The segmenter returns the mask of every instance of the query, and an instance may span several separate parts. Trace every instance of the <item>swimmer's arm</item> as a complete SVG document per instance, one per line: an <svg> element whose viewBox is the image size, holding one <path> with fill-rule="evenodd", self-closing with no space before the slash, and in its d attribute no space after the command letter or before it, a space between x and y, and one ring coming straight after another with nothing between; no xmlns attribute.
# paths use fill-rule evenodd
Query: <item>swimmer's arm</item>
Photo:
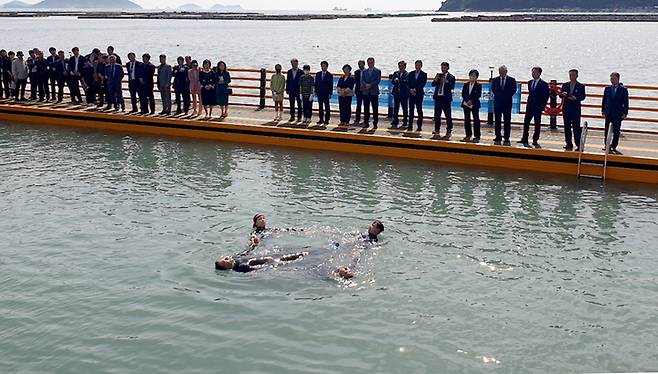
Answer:
<svg viewBox="0 0 658 374"><path fill-rule="evenodd" d="M261 266L268 264L274 263L276 261L271 257L259 257L261 258L256 258L248 260L248 264L250 267Z"/></svg>
<svg viewBox="0 0 658 374"><path fill-rule="evenodd" d="M301 252L297 253L285 255L279 258L279 261L284 262L288 262L296 260L308 255L308 252Z"/></svg>

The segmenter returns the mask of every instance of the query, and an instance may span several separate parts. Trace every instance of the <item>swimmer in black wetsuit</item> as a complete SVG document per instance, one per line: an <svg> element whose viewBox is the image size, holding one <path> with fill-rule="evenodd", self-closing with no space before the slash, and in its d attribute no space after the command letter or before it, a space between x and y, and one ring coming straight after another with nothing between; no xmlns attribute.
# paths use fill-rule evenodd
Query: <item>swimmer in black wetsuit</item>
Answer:
<svg viewBox="0 0 658 374"><path fill-rule="evenodd" d="M369 227L367 232L360 235L362 240L366 241L370 243L374 243L378 241L378 235L384 231L384 227L383 223L379 220L375 220ZM350 266L344 265L339 267L335 271L335 273L342 278L346 279L350 279L354 277L354 272ZM358 261L358 257L354 257L352 268L354 267Z"/></svg>
<svg viewBox="0 0 658 374"><path fill-rule="evenodd" d="M215 268L218 270L232 270L245 273L264 268L269 265L276 266L281 263L291 262L302 258L308 254L308 252L300 252L298 253L288 254L275 258L270 256L262 257L248 257L246 253L242 253L235 256L227 256L215 262Z"/></svg>

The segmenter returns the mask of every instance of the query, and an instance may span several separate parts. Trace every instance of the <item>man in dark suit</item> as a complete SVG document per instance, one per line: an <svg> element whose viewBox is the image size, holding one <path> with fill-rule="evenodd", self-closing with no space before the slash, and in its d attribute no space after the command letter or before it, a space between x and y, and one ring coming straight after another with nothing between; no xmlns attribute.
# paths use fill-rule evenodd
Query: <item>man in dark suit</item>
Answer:
<svg viewBox="0 0 658 374"><path fill-rule="evenodd" d="M580 151L581 129L580 123L581 121L581 103L586 97L586 90L585 85L577 81L579 72L575 69L569 70L569 82L563 84L560 95L563 100L563 114L565 141L565 150L569 151L573 150L573 144L576 143L576 151Z"/></svg>
<svg viewBox="0 0 658 374"><path fill-rule="evenodd" d="M396 129L399 124L399 113L400 107L402 107L403 117L403 124L402 128L406 130L408 123L408 107L410 90L409 85L409 74L406 70L407 65L405 61L399 61L398 66L399 70L395 72L391 77L392 85L392 93L394 100L394 104L393 119L391 123L391 129Z"/></svg>
<svg viewBox="0 0 658 374"><path fill-rule="evenodd" d="M607 144L609 126L612 125L613 138L610 144L610 153L622 155L617 149L621 132L622 121L627 118L629 107L629 97L628 90L620 82L620 74L614 71L610 76L611 86L605 87L602 103L602 113L605 117L605 144Z"/></svg>
<svg viewBox="0 0 658 374"><path fill-rule="evenodd" d="M509 139L511 134L511 115L513 103L513 98L517 90L517 85L516 80L512 77L507 75L508 71L507 66L503 65L499 68L499 76L492 80L491 91L494 96L495 140L494 145L500 145L504 138L503 145L510 146L511 144ZM504 136L501 132L501 116L504 121Z"/></svg>
<svg viewBox="0 0 658 374"><path fill-rule="evenodd" d="M64 87L68 79L69 70L68 67L68 61L65 57L64 51L58 51L58 58L52 66L53 71L57 86L57 103L61 103L63 99ZM53 91L53 99L55 94Z"/></svg>
<svg viewBox="0 0 658 374"><path fill-rule="evenodd" d="M356 98L356 107L355 120L354 125L357 126L360 124L361 118L362 109L363 101L363 94L361 88L361 78L362 74L365 69L366 62L363 60L358 60L358 69L354 73L355 83L355 87L354 91Z"/></svg>
<svg viewBox="0 0 658 374"><path fill-rule="evenodd" d="M49 91L53 93L48 95L47 96L47 100L51 100L55 101L56 93L56 86L57 82L55 74L54 65L59 59L56 48L50 46L49 50L50 56L47 57L48 72L47 77L50 87Z"/></svg>
<svg viewBox="0 0 658 374"><path fill-rule="evenodd" d="M173 87L175 92L176 112L177 115L183 113L187 115L190 107L190 99L189 78L188 74L189 68L185 63L184 57L180 56L177 59L178 65L173 68ZM181 102L182 101L183 107L181 110Z"/></svg>
<svg viewBox="0 0 658 374"><path fill-rule="evenodd" d="M131 100L132 110L128 113L138 113L137 104L137 99L139 91L140 85L139 80L139 76L142 71L142 63L136 60L136 56L134 52L129 52L128 57L129 61L126 63L126 67L128 76L129 85L129 89Z"/></svg>
<svg viewBox="0 0 658 374"><path fill-rule="evenodd" d="M432 82L432 86L435 87L434 98L435 103L434 108L435 113L434 118L435 123L434 136L440 137L441 117L442 112L445 114L447 126L446 136L439 138L445 140L450 140L453 124L451 113L452 99L453 101L452 93L455 86L456 79L449 71L449 64L446 62L442 62L441 67L442 72L437 74Z"/></svg>
<svg viewBox="0 0 658 374"><path fill-rule="evenodd" d="M533 136L533 141L532 145L536 148L541 148L538 142L541 130L541 118L549 98L549 88L548 83L541 79L542 69L541 67L533 67L531 74L533 79L528 82L528 94L524 121L523 134L521 139L518 143L522 144L526 147L530 147L528 143L530 122L533 120L535 125Z"/></svg>
<svg viewBox="0 0 658 374"><path fill-rule="evenodd" d="M105 71L104 75L106 80L106 85L108 101L106 110L112 107L117 111L119 108L121 97L121 83L124 76L123 67L117 63L116 55L109 55L109 64L105 66Z"/></svg>
<svg viewBox="0 0 658 374"><path fill-rule="evenodd" d="M153 90L154 88L154 80L155 66L150 61L150 54L145 53L142 57L143 64L138 75L139 85L140 108L142 114L155 114L155 102Z"/></svg>
<svg viewBox="0 0 658 374"><path fill-rule="evenodd" d="M68 63L69 90L71 97L72 103L82 103L82 98L80 90L80 86L81 72L84 66L84 57L79 54L79 48L75 46L72 50L73 56L70 57Z"/></svg>
<svg viewBox="0 0 658 374"><path fill-rule="evenodd" d="M0 98L5 97L3 98L9 99L11 98L12 70L12 62L8 55L6 50L2 49L0 52Z"/></svg>
<svg viewBox="0 0 658 374"><path fill-rule="evenodd" d="M425 88L427 81L427 74L422 69L423 63L420 59L415 62L415 71L409 74L409 122L408 129L409 131L413 130L413 125L415 112L417 112L418 117L417 124L417 131L421 131L423 122L423 104L425 93Z"/></svg>
<svg viewBox="0 0 658 374"><path fill-rule="evenodd" d="M315 92L318 100L319 112L319 121L316 123L320 125L322 124L327 125L330 119L330 99L333 93L333 77L331 73L327 71L329 65L327 61L321 61L321 72L316 73L315 84Z"/></svg>
<svg viewBox="0 0 658 374"><path fill-rule="evenodd" d="M285 91L288 95L290 104L290 117L289 121L291 122L295 121L295 108L297 108L297 120L299 123L302 119L302 104L299 85L303 73L301 69L299 69L299 61L294 57L291 61L291 69L287 70L286 85Z"/></svg>

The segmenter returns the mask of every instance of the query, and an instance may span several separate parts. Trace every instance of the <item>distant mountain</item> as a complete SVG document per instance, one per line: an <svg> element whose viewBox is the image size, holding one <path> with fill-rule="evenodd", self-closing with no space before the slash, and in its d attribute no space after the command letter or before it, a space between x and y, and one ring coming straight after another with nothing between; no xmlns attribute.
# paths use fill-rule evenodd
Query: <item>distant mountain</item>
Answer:
<svg viewBox="0 0 658 374"><path fill-rule="evenodd" d="M440 11L495 11L538 10L619 10L650 9L658 6L658 0L575 0L565 1L557 0L553 1L537 0L446 0L441 6Z"/></svg>
<svg viewBox="0 0 658 374"><path fill-rule="evenodd" d="M188 3L178 7L177 10L186 11L199 11L204 9L200 6L196 4L192 3Z"/></svg>
<svg viewBox="0 0 658 374"><path fill-rule="evenodd" d="M21 1L11 1L7 3L0 6L0 8L11 9L31 8L32 4L25 3Z"/></svg>
<svg viewBox="0 0 658 374"><path fill-rule="evenodd" d="M32 6L32 8L43 9L142 9L139 5L128 0L44 0Z"/></svg>
<svg viewBox="0 0 658 374"><path fill-rule="evenodd" d="M239 12L245 10L239 5L228 5L216 4L210 8L210 10L224 12Z"/></svg>

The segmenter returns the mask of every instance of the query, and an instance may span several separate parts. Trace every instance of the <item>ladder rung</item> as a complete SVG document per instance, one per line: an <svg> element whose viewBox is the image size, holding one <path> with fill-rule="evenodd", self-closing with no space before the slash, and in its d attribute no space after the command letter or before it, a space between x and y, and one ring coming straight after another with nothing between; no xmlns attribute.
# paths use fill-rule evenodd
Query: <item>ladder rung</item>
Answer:
<svg viewBox="0 0 658 374"><path fill-rule="evenodd" d="M600 167L604 167L604 165L599 163L585 162L581 162L580 165L595 166Z"/></svg>
<svg viewBox="0 0 658 374"><path fill-rule="evenodd" d="M599 179L603 180L603 176L593 175L580 174L579 177L595 179Z"/></svg>

